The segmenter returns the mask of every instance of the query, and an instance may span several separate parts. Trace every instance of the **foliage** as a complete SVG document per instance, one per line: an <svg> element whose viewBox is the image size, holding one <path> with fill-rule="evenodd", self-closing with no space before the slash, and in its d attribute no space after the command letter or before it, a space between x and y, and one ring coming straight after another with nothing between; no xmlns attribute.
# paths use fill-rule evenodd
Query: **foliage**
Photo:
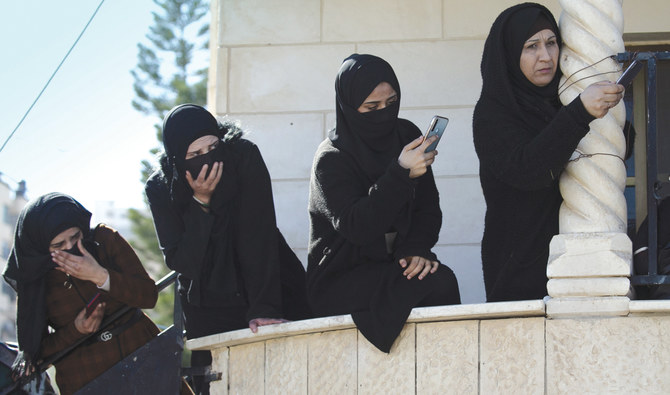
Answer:
<svg viewBox="0 0 670 395"><path fill-rule="evenodd" d="M136 96L132 103L135 109L147 115L156 117L155 131L159 146L162 141L161 122L167 112L178 103L194 103L202 105L206 104L207 76L207 63L209 25L205 17L209 11L209 6L205 0L153 0L159 10L153 13L153 23L146 36L148 43L138 43L138 62L136 68L131 71L134 81L133 88ZM145 210L130 209L128 213L133 237L130 241L152 276L157 279L168 272L159 249L152 220ZM161 325L171 325L172 318L173 293L169 291L172 287L160 293L158 303L150 313L155 321ZM141 164L141 181L145 182L154 170L155 164L144 159ZM162 152L162 148L155 148L150 151L153 157Z"/></svg>

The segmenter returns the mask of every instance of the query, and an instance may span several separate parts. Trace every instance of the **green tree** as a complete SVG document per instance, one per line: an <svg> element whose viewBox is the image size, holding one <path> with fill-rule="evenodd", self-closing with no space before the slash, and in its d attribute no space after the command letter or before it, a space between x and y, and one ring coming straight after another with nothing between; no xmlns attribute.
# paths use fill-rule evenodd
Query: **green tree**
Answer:
<svg viewBox="0 0 670 395"><path fill-rule="evenodd" d="M155 132L160 146L162 139L162 119L171 108L180 103L194 103L202 105L206 104L208 39L209 25L205 17L209 11L209 4L203 0L153 0L159 8L153 15L153 23L146 36L148 43L138 43L138 62L136 68L131 71L134 81L133 87L136 96L132 103L135 109L145 114L156 117ZM168 270L164 264L162 255L159 250L152 219L142 210L130 209L128 213L133 237L130 242L152 275L156 278L165 274ZM173 293L167 290L160 294L156 308L149 312L157 323L168 326L172 321ZM144 159L141 164L141 181L145 182L154 170L156 163ZM163 150L157 146L150 151L154 157Z"/></svg>

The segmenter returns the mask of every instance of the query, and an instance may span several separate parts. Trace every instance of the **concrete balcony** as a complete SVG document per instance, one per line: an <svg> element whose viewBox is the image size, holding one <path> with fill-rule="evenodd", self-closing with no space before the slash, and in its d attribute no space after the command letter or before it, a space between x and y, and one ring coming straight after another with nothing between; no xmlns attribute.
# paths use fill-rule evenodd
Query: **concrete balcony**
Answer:
<svg viewBox="0 0 670 395"><path fill-rule="evenodd" d="M591 316L547 318L545 304L541 299L528 301L415 308L389 354L378 351L358 331L349 315L321 318L263 327L254 335L247 329L188 340L187 347L193 350L210 349L213 355L212 370L222 373L222 380L211 383L212 394L343 394L347 393L442 394L523 394L630 393L663 394L670 388L670 342L663 341L670 338L670 301L630 301L628 314L624 316Z"/></svg>

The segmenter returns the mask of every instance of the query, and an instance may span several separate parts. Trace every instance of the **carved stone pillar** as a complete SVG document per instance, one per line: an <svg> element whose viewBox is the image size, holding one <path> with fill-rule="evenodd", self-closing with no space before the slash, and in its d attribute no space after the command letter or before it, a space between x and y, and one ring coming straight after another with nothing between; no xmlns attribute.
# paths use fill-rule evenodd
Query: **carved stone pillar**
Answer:
<svg viewBox="0 0 670 395"><path fill-rule="evenodd" d="M547 285L550 298L547 302L547 314L552 316L607 314L624 315L628 313L629 278L631 270L631 243L625 233L627 221L626 202L623 193L625 187L626 173L623 161L626 145L622 130L625 119L625 106L622 101L603 118L592 121L589 133L582 139L560 179L560 188L564 201L559 213L560 233L552 239L547 273L549 280ZM559 0L563 10L560 19L560 28L563 41L560 64L563 75L559 90L561 103L568 104L593 82L614 80L620 75L618 63L611 56L624 51L623 35L623 12L621 0Z"/></svg>

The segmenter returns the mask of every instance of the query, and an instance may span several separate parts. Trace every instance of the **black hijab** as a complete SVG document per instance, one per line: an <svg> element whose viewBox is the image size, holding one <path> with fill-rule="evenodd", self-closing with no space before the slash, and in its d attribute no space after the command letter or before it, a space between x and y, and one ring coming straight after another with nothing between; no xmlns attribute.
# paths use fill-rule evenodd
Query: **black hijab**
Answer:
<svg viewBox="0 0 670 395"><path fill-rule="evenodd" d="M551 12L544 6L534 3L523 3L504 10L493 23L485 44L481 65L481 71L483 82L481 98L496 103L502 110L514 113L532 127L539 130L551 120L561 106L558 97L558 86L562 74L558 66L555 76L549 84L543 87L539 87L530 82L523 74L520 68L520 57L525 41L538 32L547 28L555 33L559 49L562 43L559 29Z"/></svg>
<svg viewBox="0 0 670 395"><path fill-rule="evenodd" d="M400 98L400 89L398 81L392 68L386 61L376 56L363 54L353 54L343 61L335 81L336 99L336 127L329 132L329 137L335 147L352 155L362 169L373 182L385 171L391 161L397 158L402 148L398 117ZM360 106L380 82L388 82L398 95L398 100L384 109L363 113L357 112Z"/></svg>
<svg viewBox="0 0 670 395"><path fill-rule="evenodd" d="M91 213L72 197L59 193L49 193L30 202L23 208L17 221L13 245L3 278L17 291L17 335L22 358L33 364L39 352L41 339L46 330L47 321L46 300L46 276L49 271L57 266L52 260L48 247L55 236L74 226L81 230L83 238L88 244L91 238L90 223ZM87 248L92 254L94 249Z"/></svg>
<svg viewBox="0 0 670 395"><path fill-rule="evenodd" d="M207 155L211 160L224 163L221 179L217 185L210 201L210 212L214 217L214 223L207 248L203 270L199 278L192 279L186 284L189 301L196 306L201 306L201 289L237 289L237 275L235 253L233 245L234 235L232 231L235 208L235 199L238 190L236 165L242 160L230 146L242 136L242 130L232 122L219 123L205 108L194 104L182 104L172 109L164 118L163 129L164 155L161 159L161 170L169 191L172 203L182 214L192 202L193 191L186 181L185 172L188 167L185 158L189 145L200 137L213 135L221 140L218 147L209 154L201 155L192 160L199 160Z"/></svg>

